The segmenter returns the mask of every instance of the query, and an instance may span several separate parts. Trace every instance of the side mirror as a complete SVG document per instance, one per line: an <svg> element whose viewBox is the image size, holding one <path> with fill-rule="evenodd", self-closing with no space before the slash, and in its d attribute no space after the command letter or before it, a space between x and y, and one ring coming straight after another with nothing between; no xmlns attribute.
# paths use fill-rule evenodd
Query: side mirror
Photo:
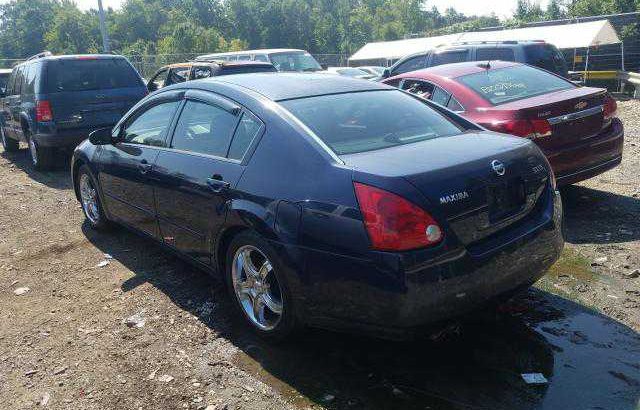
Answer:
<svg viewBox="0 0 640 410"><path fill-rule="evenodd" d="M324 63L323 63L319 65L321 66L321 68L326 71L328 69L328 65Z"/></svg>
<svg viewBox="0 0 640 410"><path fill-rule="evenodd" d="M389 68L385 68L382 74L382 78L389 78L391 73L390 74L390 70Z"/></svg>
<svg viewBox="0 0 640 410"><path fill-rule="evenodd" d="M156 91L158 88L157 84L153 82L149 82L147 86L147 88L150 93Z"/></svg>
<svg viewBox="0 0 640 410"><path fill-rule="evenodd" d="M97 145L105 145L113 143L112 132L112 128L102 128L94 131L89 134L89 139L92 144Z"/></svg>

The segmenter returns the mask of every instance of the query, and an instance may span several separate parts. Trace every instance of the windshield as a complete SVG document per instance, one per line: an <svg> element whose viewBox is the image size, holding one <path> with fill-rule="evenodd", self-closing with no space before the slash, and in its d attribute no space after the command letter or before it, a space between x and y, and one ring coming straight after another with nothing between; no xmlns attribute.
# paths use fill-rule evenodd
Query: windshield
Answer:
<svg viewBox="0 0 640 410"><path fill-rule="evenodd" d="M307 52L300 51L298 52L288 52L271 54L270 57L272 63L278 71L320 71L322 68L312 55Z"/></svg>
<svg viewBox="0 0 640 410"><path fill-rule="evenodd" d="M98 90L133 87L141 87L142 81L132 66L125 60L121 58L107 59L63 59L47 62L47 81L49 92Z"/></svg>
<svg viewBox="0 0 640 410"><path fill-rule="evenodd" d="M280 103L306 125L338 155L350 154L387 148L461 133L461 129L426 103L416 98L396 90L380 90L311 97L284 101Z"/></svg>
<svg viewBox="0 0 640 410"><path fill-rule="evenodd" d="M346 76L353 77L366 76L370 76L370 74L362 70L355 68L345 68L343 69L337 69L336 71L340 74Z"/></svg>
<svg viewBox="0 0 640 410"><path fill-rule="evenodd" d="M573 84L561 78L530 66L524 65L519 65L500 69L490 69L483 72L462 76L457 79L494 105L527 98L565 89L576 88Z"/></svg>

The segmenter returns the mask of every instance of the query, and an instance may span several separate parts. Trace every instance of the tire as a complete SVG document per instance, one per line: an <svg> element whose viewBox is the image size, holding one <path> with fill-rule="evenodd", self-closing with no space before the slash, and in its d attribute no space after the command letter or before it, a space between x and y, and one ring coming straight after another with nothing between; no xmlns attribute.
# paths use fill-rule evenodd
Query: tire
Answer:
<svg viewBox="0 0 640 410"><path fill-rule="evenodd" d="M41 147L28 131L25 131L25 135L29 146L29 151L32 163L35 168L42 171L51 169L53 167L55 150L50 148Z"/></svg>
<svg viewBox="0 0 640 410"><path fill-rule="evenodd" d="M0 137L4 151L7 152L14 152L18 151L19 147L19 143L18 141L11 138L7 137L5 133L4 126L0 124Z"/></svg>
<svg viewBox="0 0 640 410"><path fill-rule="evenodd" d="M86 219L91 228L98 230L104 230L108 228L110 224L104 212L98 192L98 186L93 176L86 165L81 165L78 171L75 183L78 192L80 196L80 202Z"/></svg>
<svg viewBox="0 0 640 410"><path fill-rule="evenodd" d="M298 327L291 295L283 273L284 269L277 254L267 241L253 231L244 231L233 238L227 251L225 269L225 279L229 293L234 305L253 332L266 339L273 341L281 341L292 335ZM249 279L249 271L253 271L255 275ZM250 265L246 263L247 259L251 261ZM256 311L262 313L256 315Z"/></svg>

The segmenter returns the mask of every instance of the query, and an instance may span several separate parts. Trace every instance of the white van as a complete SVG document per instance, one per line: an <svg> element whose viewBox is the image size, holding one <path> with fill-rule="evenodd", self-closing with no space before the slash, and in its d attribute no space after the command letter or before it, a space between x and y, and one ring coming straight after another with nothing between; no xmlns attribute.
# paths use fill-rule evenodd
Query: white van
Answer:
<svg viewBox="0 0 640 410"><path fill-rule="evenodd" d="M279 71L287 71L308 72L323 71L322 67L309 52L299 49L259 49L257 50L251 50L232 52L207 54L196 57L195 61L252 61L269 62Z"/></svg>

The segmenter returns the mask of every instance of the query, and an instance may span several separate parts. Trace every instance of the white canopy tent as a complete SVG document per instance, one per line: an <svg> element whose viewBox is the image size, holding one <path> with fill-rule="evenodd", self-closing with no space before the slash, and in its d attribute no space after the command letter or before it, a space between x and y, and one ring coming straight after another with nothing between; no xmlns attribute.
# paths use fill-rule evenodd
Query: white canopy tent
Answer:
<svg viewBox="0 0 640 410"><path fill-rule="evenodd" d="M350 63L368 60L396 60L410 54L427 51L441 45L457 42L469 42L521 40L542 40L554 45L560 49L591 48L589 47L611 44L622 44L614 28L608 20L599 20L597 21L569 24L541 26L491 31L467 32L441 36L400 40L396 41L368 43L349 58Z"/></svg>

